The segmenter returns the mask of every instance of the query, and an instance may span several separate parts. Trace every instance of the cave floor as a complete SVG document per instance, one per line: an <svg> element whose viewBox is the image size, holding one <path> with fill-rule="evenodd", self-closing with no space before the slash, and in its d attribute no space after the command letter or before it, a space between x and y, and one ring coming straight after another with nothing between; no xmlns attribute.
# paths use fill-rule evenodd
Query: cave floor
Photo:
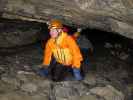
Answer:
<svg viewBox="0 0 133 100"><path fill-rule="evenodd" d="M102 48L99 46L100 47L96 47L93 53L94 54L89 54L89 57L90 63L88 66L88 70L85 77L85 81L82 82L86 82L87 78L88 79L88 83L92 85L92 87L96 86L96 82L94 82L95 78L97 78L99 83L110 84L119 90L127 96L132 96L133 94L133 85L132 72L130 69L131 65L109 54L109 51L105 49L107 48ZM13 53L9 52L4 54L4 52L0 58L0 72L1 78L0 82L3 82L7 84L8 87L10 83L11 84L15 84L16 87L14 88L16 92L19 89L23 91L29 91L24 88L23 87L24 82L30 81L26 79L23 80L23 78L26 76L22 76L22 80L21 80L21 76L19 80L20 82L13 81L13 82L8 79L10 75L12 81L12 77L20 76L17 74L34 75L35 77L33 78L40 78L40 77L33 72L32 69L33 66L37 66L41 64L43 56L42 57L42 52L37 49L35 45L31 45L24 48L19 49ZM0 96L1 96L5 93L10 93L11 90L9 88L9 91L4 89L5 88L0 88ZM33 86L30 92L35 91L36 91L36 87ZM39 81L43 80L42 81L42 82L46 79L47 81L47 78L42 78ZM16 99L11 99L14 100L18 100ZM34 99L37 100L41 100L39 99ZM2 99L0 100L4 100L6 99ZM6 86L2 86L5 87L7 87Z"/></svg>

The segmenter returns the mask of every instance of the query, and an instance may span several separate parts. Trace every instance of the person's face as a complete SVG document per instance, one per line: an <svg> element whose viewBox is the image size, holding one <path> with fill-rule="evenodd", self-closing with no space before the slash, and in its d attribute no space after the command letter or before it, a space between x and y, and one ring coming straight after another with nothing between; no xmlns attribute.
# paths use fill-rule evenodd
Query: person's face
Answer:
<svg viewBox="0 0 133 100"><path fill-rule="evenodd" d="M51 28L50 31L50 35L53 39L54 38L58 37L59 33L60 35L61 29L57 28Z"/></svg>

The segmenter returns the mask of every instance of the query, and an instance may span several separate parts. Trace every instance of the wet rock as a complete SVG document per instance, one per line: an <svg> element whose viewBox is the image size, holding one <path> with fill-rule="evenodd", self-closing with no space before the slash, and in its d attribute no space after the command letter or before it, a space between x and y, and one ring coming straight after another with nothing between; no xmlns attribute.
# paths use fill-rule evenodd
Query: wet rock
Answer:
<svg viewBox="0 0 133 100"><path fill-rule="evenodd" d="M90 73L87 73L84 80L83 79L84 83L85 83L89 85L96 85L97 80L96 75L96 74L92 72L88 72Z"/></svg>
<svg viewBox="0 0 133 100"><path fill-rule="evenodd" d="M20 93L15 95L13 93L11 98L15 98L12 100L16 100L14 99L22 97L22 93L24 93L25 94L24 97L25 99L34 100L35 98L39 98L38 99L43 97L47 98L47 97L49 98L61 100L75 100L78 98L79 98L78 100L88 100L89 97L92 100L105 100L102 98L105 98L107 100L113 100L108 98L112 98L113 96L116 98L118 97L122 99L116 99L119 100L125 100L121 97L125 95L112 86L107 84L109 84L109 82L102 81L101 83L100 78L95 77L95 73L89 74L86 76L85 80L81 81L71 81L57 82L53 82L44 78L38 77L37 75L33 74L27 74L21 73L17 74L17 78L15 78L19 81L20 85L19 84L18 88L13 88L13 85L16 83L12 83L15 81L11 78L3 78L2 81L6 83L5 85L5 87L7 83L11 92L12 91L16 90ZM6 89L6 94L3 90L4 95L0 95L3 100L6 98L6 99L10 97L9 93ZM6 88L0 88L1 91ZM94 82L89 82L92 80ZM27 94L28 92L28 95L25 95ZM100 92L103 91L105 92ZM93 76L94 74L94 78ZM15 96L17 95L17 97ZM11 80L13 81L10 81ZM5 96L7 97L4 97Z"/></svg>
<svg viewBox="0 0 133 100"><path fill-rule="evenodd" d="M94 95L89 94L87 95L79 96L70 98L69 100L104 100L100 98L99 98Z"/></svg>
<svg viewBox="0 0 133 100"><path fill-rule="evenodd" d="M133 95L133 84L128 84L127 87L128 90L130 94L129 94L131 98Z"/></svg>
<svg viewBox="0 0 133 100"><path fill-rule="evenodd" d="M19 88L17 87L13 84L10 84L0 80L0 87L1 85L0 90L0 95L5 94L10 92L15 91Z"/></svg>
<svg viewBox="0 0 133 100"><path fill-rule="evenodd" d="M108 49L110 52L110 54L116 57L117 57L122 60L127 60L129 58L130 54L127 52L129 52L128 48L125 52L125 48L120 44L116 43L114 45L110 43L105 43L104 47Z"/></svg>
<svg viewBox="0 0 133 100"><path fill-rule="evenodd" d="M21 21L17 21L3 20L5 21L1 21L0 24L1 24L0 29L0 34L1 32L0 39L0 48L9 48L18 46L27 45L33 43L35 43L38 39L40 32L40 25L36 23L30 23Z"/></svg>
<svg viewBox="0 0 133 100"><path fill-rule="evenodd" d="M18 79L14 77L6 76L2 76L1 80L7 84L11 85L11 86L15 88L13 89L18 89L16 88L20 87L20 83L19 79Z"/></svg>
<svg viewBox="0 0 133 100"><path fill-rule="evenodd" d="M0 93L0 96L1 100L49 100L47 96L37 95L32 95L26 94L19 92L8 92L10 93L3 94L1 95Z"/></svg>
<svg viewBox="0 0 133 100"><path fill-rule="evenodd" d="M21 90L27 92L31 93L36 92L37 92L37 85L36 85L32 83L26 83L28 84L24 84L21 86Z"/></svg>
<svg viewBox="0 0 133 100"><path fill-rule="evenodd" d="M109 85L105 86L107 87L96 87L90 90L90 92L97 95L102 97L106 100L126 100L124 98L124 94L121 92L117 90L113 87Z"/></svg>
<svg viewBox="0 0 133 100"><path fill-rule="evenodd" d="M79 97L83 95L85 95L85 94L87 91L87 89L82 83L78 82L74 81L76 82L66 81L68 82L54 83L53 86L53 97L51 98L61 100L61 99L64 100L70 100L74 97L78 96Z"/></svg>
<svg viewBox="0 0 133 100"><path fill-rule="evenodd" d="M49 91L51 82L48 80L44 78L39 77L38 75L34 73L35 74L29 74L21 73L20 75L20 72L17 76L17 77L20 81L21 84L20 89L21 91L26 92L32 94L38 94L36 93L41 94L42 94L46 96L50 95L49 94Z"/></svg>
<svg viewBox="0 0 133 100"><path fill-rule="evenodd" d="M49 93L52 93L50 92L51 90L51 81L47 80L48 79L42 80L43 79L37 81L39 82L37 82L38 90L41 92L39 93L43 93L43 95L48 96L53 95ZM49 98L50 98L50 97L49 96Z"/></svg>
<svg viewBox="0 0 133 100"><path fill-rule="evenodd" d="M113 45L110 43L106 42L104 46L106 48L113 48Z"/></svg>
<svg viewBox="0 0 133 100"><path fill-rule="evenodd" d="M129 54L125 53L126 52L121 52L119 56L120 59L125 60L129 57Z"/></svg>
<svg viewBox="0 0 133 100"><path fill-rule="evenodd" d="M1 75L0 86L0 95L1 99L9 100L13 99L14 100L21 100L22 98L26 100L43 100L41 99L50 100L89 100L87 99L94 100L124 100L129 94L131 97L131 89L125 81L129 76L128 75L127 70L124 70L125 66L128 67L127 64L117 59L111 57L113 56L107 57L97 57L95 61L91 63L90 70L86 74L84 80L80 81L70 81L54 82L49 79L45 77L41 77L39 76L31 70L28 70L31 68L40 64L42 55L38 53L39 52L35 49L31 48L32 49L27 49L21 53L20 52L10 55L6 56L3 62L0 62L8 66L8 72L5 73ZM2 68L0 69L5 70L6 68L5 66L1 66ZM16 63L16 61L18 62L20 63Z"/></svg>
<svg viewBox="0 0 133 100"><path fill-rule="evenodd" d="M7 66L5 65L0 65L0 75L4 74L6 72L6 68L3 68Z"/></svg>
<svg viewBox="0 0 133 100"><path fill-rule="evenodd" d="M17 74L23 74L27 75L31 74L31 75L35 73L31 72L29 72L23 71L18 71Z"/></svg>

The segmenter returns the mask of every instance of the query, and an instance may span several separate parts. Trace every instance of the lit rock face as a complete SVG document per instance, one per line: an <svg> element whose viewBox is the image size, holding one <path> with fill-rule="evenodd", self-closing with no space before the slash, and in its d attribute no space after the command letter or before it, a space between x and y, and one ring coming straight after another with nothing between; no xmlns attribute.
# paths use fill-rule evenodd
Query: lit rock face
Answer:
<svg viewBox="0 0 133 100"><path fill-rule="evenodd" d="M33 23L31 23L23 21L19 21L13 20L15 21L7 20L1 20L0 23L0 48L9 48L13 47L26 45L34 43L38 41L40 36L41 31L40 33L41 27L40 29L40 24L36 23L31 22Z"/></svg>
<svg viewBox="0 0 133 100"><path fill-rule="evenodd" d="M84 27L95 28L107 31L116 32L120 34L129 38L133 38L133 1L131 0L1 0L0 3L0 13L1 17L11 19L19 19L31 21L44 22L44 23L50 19L55 18L61 19L64 23L64 24L68 24L71 26L80 26Z"/></svg>

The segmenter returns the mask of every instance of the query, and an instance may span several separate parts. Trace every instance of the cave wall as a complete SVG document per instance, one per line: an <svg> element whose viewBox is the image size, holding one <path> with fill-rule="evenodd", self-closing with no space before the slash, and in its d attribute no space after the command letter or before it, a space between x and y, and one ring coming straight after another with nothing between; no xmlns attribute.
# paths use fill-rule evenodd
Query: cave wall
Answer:
<svg viewBox="0 0 133 100"><path fill-rule="evenodd" d="M30 23L26 21L14 20L12 20L0 19L0 48L9 48L13 47L26 45L31 44L37 42L40 38L42 27L40 26L43 26L39 23L31 22ZM45 24L44 26L46 27ZM41 33L44 34L46 33Z"/></svg>

